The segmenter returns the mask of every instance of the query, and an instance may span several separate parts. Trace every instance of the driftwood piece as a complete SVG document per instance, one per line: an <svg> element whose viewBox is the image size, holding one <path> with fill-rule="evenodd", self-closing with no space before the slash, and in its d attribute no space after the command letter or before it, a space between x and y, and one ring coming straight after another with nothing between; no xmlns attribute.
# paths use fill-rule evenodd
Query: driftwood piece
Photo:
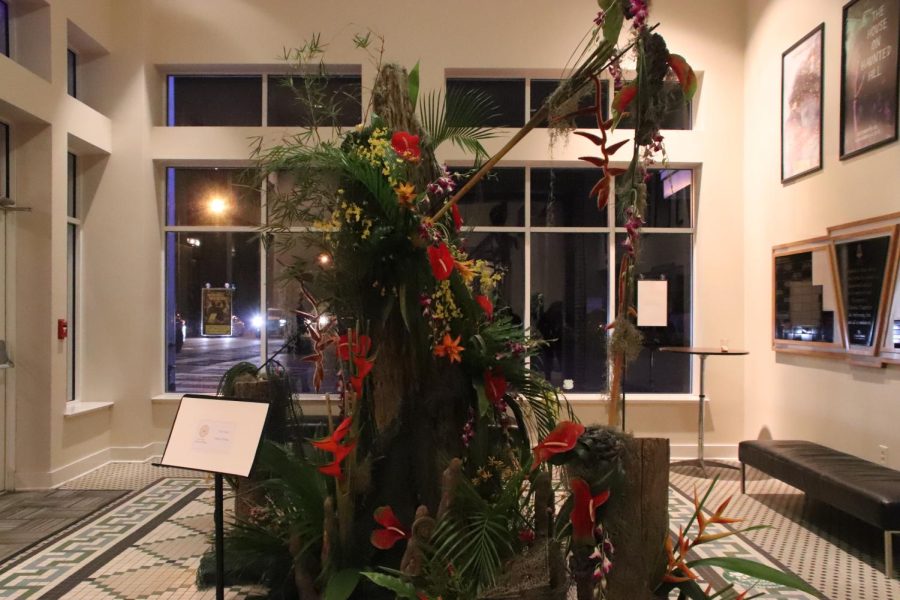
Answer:
<svg viewBox="0 0 900 600"><path fill-rule="evenodd" d="M424 566L425 558L425 550L436 528L436 522L429 514L428 508L422 504L417 510L410 537L401 561L400 569L404 574L414 577L420 575Z"/></svg>
<svg viewBox="0 0 900 600"><path fill-rule="evenodd" d="M458 458L453 458L444 472L442 476L441 493L441 499L437 514L438 520L442 519L447 514L451 507L456 490L462 479L462 460Z"/></svg>
<svg viewBox="0 0 900 600"><path fill-rule="evenodd" d="M669 441L661 438L631 438L625 442L624 467L626 476L620 493L610 498L603 518L603 522L615 547L612 569L608 576L608 599L613 600L649 600L654 598L652 591L660 582L665 571L666 561L663 543L668 530Z"/></svg>
<svg viewBox="0 0 900 600"><path fill-rule="evenodd" d="M534 484L534 502L535 506L534 510L535 520L535 539L541 541L548 538L553 529L553 520L555 508L555 501L552 486L551 476L549 472L543 471L536 477Z"/></svg>

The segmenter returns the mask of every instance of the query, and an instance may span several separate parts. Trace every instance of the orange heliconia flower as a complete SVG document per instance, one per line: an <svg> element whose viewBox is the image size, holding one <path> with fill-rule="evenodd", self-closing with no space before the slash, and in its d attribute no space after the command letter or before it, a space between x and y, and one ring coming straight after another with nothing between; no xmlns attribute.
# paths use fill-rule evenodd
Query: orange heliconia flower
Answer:
<svg viewBox="0 0 900 600"><path fill-rule="evenodd" d="M440 357L447 357L451 363L456 362L461 362L461 353L465 348L459 345L462 336L458 336L453 340L450 335L445 333L443 338L440 344L436 345L434 349L434 355Z"/></svg>

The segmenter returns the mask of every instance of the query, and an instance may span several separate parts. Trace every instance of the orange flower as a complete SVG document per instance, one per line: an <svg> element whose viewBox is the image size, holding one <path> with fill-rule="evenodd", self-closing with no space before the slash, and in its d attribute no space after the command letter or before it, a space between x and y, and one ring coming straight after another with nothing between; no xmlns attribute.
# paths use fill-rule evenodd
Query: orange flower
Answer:
<svg viewBox="0 0 900 600"><path fill-rule="evenodd" d="M461 353L465 348L459 345L462 336L458 336L454 339L451 338L449 334L445 334L440 344L436 345L434 349L434 355L440 357L447 357L451 363L456 362L461 362Z"/></svg>
<svg viewBox="0 0 900 600"><path fill-rule="evenodd" d="M465 282L470 282L474 277L474 273L471 268L473 262L468 260L466 261L455 261L455 267L459 272Z"/></svg>
<svg viewBox="0 0 900 600"><path fill-rule="evenodd" d="M407 208L411 208L414 200L415 200L417 195L413 183L403 183L394 188L399 204Z"/></svg>

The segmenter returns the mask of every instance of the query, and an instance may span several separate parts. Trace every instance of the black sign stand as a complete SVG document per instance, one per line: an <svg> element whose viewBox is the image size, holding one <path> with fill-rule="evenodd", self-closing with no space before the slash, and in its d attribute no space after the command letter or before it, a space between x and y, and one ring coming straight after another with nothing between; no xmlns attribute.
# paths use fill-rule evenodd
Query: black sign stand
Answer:
<svg viewBox="0 0 900 600"><path fill-rule="evenodd" d="M222 408L228 407L220 403L226 402L264 404L262 411L256 413L258 417L256 425L259 428L252 433L257 452L262 433L262 429L267 416L269 407L268 403L255 400L215 397L217 396L187 395L183 397L161 461L152 465L157 466L168 466L193 469L209 472L214 475L215 564L216 572L216 600L224 600L225 577L224 554L224 475L249 476L249 471L255 459L247 461L243 470L236 470L235 472L223 473L208 467L204 468L206 461L198 464L185 464L181 462L174 464L167 463L167 453L172 442L172 432L176 428L185 400L206 400L219 402L220 416ZM207 407L198 410L206 411ZM193 459L187 462L194 463Z"/></svg>
<svg viewBox="0 0 900 600"><path fill-rule="evenodd" d="M224 506L223 475L220 473L214 473L215 485L215 497L214 510L215 532L216 566L216 600L224 600Z"/></svg>

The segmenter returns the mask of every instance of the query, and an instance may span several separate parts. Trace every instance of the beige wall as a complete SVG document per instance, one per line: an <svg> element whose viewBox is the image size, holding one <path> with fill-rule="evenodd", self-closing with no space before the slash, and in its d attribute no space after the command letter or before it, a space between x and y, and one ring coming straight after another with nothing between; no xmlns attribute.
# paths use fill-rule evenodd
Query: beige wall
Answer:
<svg viewBox="0 0 900 600"><path fill-rule="evenodd" d="M900 211L900 178L896 169L900 161L900 145L895 143L846 161L839 161L839 128L841 8L844 0L762 0L749 3L748 38L745 67L744 128L744 210L745 228L744 279L746 315L744 325L749 351L745 389L746 437L769 435L778 438L808 439L877 461L879 443L889 446L888 463L895 468L900 466L900 368L875 369L850 366L839 361L778 354L771 350L771 246L823 235L829 226ZM824 170L787 185L780 184L780 140L781 53L825 20L824 119Z"/></svg>
<svg viewBox="0 0 900 600"><path fill-rule="evenodd" d="M289 0L55 0L49 4L55 48L64 48L67 18L109 52L92 61L89 83L98 91L88 101L102 112L65 97L65 54L54 52L51 82L0 57L0 117L14 124L16 187L21 203L35 205L37 213L19 217L17 327L18 482L24 486L54 484L111 458L143 458L158 450L174 412L173 405L150 401L163 391L162 164L184 160L235 161L246 159L250 135L278 136L281 132L251 128L164 128L164 76L168 69L196 65L276 65L284 47L296 45L317 30L328 43L328 61L363 64L364 81L371 82L375 69L351 43L352 33L368 25L386 38L386 58L409 66L421 60L423 89L440 87L445 68L560 69L597 11L595 2L567 2L565 11L542 0L458 1L447 6L404 0L390 3L352 0L324 4ZM686 56L703 77L693 131L666 134L672 164L697 167L697 234L695 251L694 342L716 346L723 337L752 351L748 358L711 358L707 368L709 403L707 439L711 455L734 456L736 442L768 425L775 435L806 437L871 456L876 437L890 440L888 417L898 422L898 391L900 369L868 371L807 359L776 357L769 348L769 250L773 244L824 233L825 226L892 210L887 191L850 203L860 185L897 162L897 145L843 164L836 161L837 67L840 2L819 0L751 1L655 0L654 15L671 47ZM819 22L827 14L826 171L782 189L778 179L778 108L781 51ZM65 358L55 338L55 319L65 313L65 147L82 153L89 199L83 231L80 400L113 403L112 408L65 418ZM696 404L691 398L662 398L629 405L629 424L637 433L670 437L676 454L690 454L696 437ZM550 159L546 135L536 131L508 157L514 161ZM567 162L593 149L579 139L553 148L552 159ZM586 421L602 414L602 404L588 402L577 405Z"/></svg>

